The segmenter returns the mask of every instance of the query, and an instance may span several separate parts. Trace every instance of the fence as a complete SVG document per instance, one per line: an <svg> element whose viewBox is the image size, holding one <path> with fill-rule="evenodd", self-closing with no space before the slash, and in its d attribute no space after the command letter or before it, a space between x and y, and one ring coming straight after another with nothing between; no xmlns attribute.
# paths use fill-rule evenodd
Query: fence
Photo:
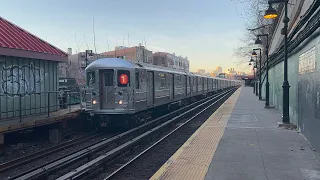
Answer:
<svg viewBox="0 0 320 180"><path fill-rule="evenodd" d="M66 91L63 92L59 91L54 91L50 92L32 93L12 94L8 94L0 95L1 102L0 103L0 121L5 121L17 118L19 119L21 123L23 117L33 115L40 115L47 114L48 118L50 115L50 113L56 112L61 109L69 109L69 113L71 110L71 106L80 103L80 92L76 92Z"/></svg>

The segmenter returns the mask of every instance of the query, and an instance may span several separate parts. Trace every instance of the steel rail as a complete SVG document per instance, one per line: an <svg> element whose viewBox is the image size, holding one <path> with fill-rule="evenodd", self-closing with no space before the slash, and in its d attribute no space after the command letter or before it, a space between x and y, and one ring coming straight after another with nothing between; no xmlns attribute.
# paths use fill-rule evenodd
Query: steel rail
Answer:
<svg viewBox="0 0 320 180"><path fill-rule="evenodd" d="M210 107L218 102L230 93L235 91L232 89L215 96L208 100L188 110L161 124L155 127L125 143L100 156L68 173L56 179L59 180L68 179L68 180L81 178L82 177L87 174L89 174L100 165L118 155L122 152L123 152L132 147L145 138L149 137L152 134L172 123L178 120L180 120L202 107L208 105L206 104L210 103L216 99L218 99L213 103L203 109L198 113L174 130L176 131L177 130L189 122L204 111ZM169 135L165 136L168 137ZM174 132L170 133L171 134Z"/></svg>
<svg viewBox="0 0 320 180"><path fill-rule="evenodd" d="M4 173L3 172L21 165L28 163L32 161L54 153L63 149L68 148L74 145L97 137L102 135L101 132L100 134L96 134L87 136L87 135L79 137L80 138L73 139L48 148L32 153L25 156L20 157L7 162L0 164L0 173Z"/></svg>

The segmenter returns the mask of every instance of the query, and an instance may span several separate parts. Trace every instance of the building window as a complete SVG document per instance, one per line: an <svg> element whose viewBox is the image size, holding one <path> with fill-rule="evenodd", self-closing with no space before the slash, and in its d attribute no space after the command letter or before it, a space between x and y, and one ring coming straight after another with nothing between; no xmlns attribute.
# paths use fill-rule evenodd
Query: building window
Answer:
<svg viewBox="0 0 320 180"><path fill-rule="evenodd" d="M310 72L314 72L316 67L315 58L315 46L299 56L299 74L310 73Z"/></svg>

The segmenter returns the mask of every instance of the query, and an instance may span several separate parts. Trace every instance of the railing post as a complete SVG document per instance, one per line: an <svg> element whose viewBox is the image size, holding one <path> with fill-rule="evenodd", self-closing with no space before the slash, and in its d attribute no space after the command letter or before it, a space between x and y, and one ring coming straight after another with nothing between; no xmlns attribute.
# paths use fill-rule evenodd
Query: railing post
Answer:
<svg viewBox="0 0 320 180"><path fill-rule="evenodd" d="M22 94L19 94L19 121L22 122Z"/></svg>
<svg viewBox="0 0 320 180"><path fill-rule="evenodd" d="M47 115L49 118L50 114L50 92L46 93L48 94L47 97L47 112L48 110Z"/></svg>

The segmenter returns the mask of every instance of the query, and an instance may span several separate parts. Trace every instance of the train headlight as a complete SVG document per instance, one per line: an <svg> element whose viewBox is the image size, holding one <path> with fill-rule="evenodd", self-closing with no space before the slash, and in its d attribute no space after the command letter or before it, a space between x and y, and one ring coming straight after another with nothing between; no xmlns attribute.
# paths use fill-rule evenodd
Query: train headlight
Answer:
<svg viewBox="0 0 320 180"><path fill-rule="evenodd" d="M122 105L123 104L123 100L119 100L118 103L118 104Z"/></svg>
<svg viewBox="0 0 320 180"><path fill-rule="evenodd" d="M93 100L92 103L94 105L98 102L95 100Z"/></svg>

